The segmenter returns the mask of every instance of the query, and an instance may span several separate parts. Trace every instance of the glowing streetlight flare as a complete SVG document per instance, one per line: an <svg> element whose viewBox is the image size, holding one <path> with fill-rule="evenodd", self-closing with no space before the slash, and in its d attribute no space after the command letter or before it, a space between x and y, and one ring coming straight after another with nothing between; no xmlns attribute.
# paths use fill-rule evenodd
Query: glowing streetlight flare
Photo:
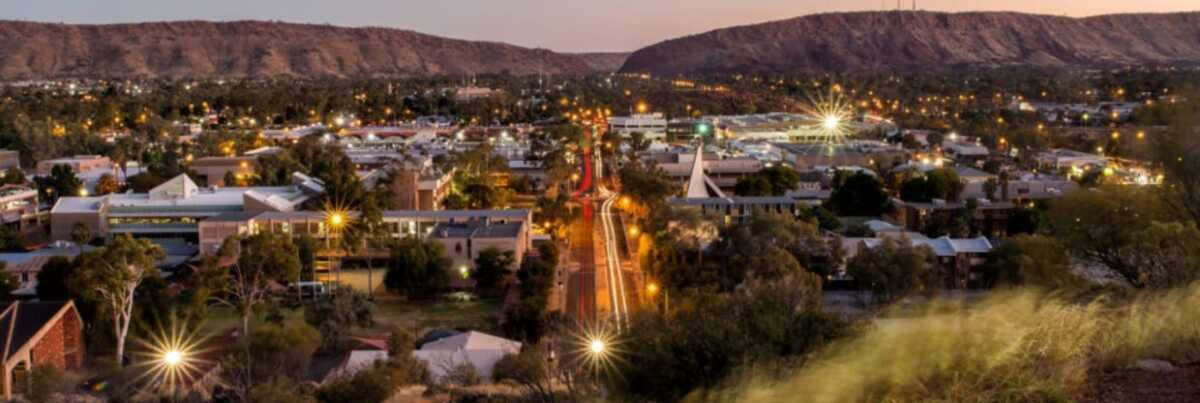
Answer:
<svg viewBox="0 0 1200 403"><path fill-rule="evenodd" d="M834 130L838 128L841 124L841 120L838 116L832 115L824 117L823 123L823 127L827 130Z"/></svg>
<svg viewBox="0 0 1200 403"><path fill-rule="evenodd" d="M336 228L340 227L344 224L345 220L344 214L339 212L334 212L329 214L328 220L331 226Z"/></svg>
<svg viewBox="0 0 1200 403"><path fill-rule="evenodd" d="M606 351L606 347L604 341L599 339L593 339L589 345L589 351L594 354L602 354Z"/></svg>
<svg viewBox="0 0 1200 403"><path fill-rule="evenodd" d="M164 364L173 367L178 365L183 362L183 352L178 350L170 350L164 354L162 359Z"/></svg>

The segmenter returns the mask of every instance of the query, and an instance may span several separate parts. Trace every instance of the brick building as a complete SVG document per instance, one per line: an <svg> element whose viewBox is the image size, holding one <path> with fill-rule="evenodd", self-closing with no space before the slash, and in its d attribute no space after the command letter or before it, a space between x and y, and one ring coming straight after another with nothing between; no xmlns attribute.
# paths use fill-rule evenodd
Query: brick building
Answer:
<svg viewBox="0 0 1200 403"><path fill-rule="evenodd" d="M20 394L29 388L31 369L37 366L50 365L66 371L78 370L83 366L84 348L81 318L72 301L62 302L14 302L4 305L0 314L0 331L9 336L3 341L3 380L0 384L5 400L12 400L14 394Z"/></svg>

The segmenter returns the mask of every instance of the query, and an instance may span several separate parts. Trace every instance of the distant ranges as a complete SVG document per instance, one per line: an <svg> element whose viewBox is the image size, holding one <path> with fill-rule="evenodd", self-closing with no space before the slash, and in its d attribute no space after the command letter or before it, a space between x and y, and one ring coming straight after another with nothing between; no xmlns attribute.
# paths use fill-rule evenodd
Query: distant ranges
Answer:
<svg viewBox="0 0 1200 403"><path fill-rule="evenodd" d="M720 29L657 43L631 53L562 53L493 42L457 40L391 28L348 28L325 25L254 21L216 22L190 21L94 25L0 21L0 80L69 78L248 77L255 78L347 78L505 73L520 74L581 74L615 70L666 76L696 74L865 71L940 71L1017 66L1048 68L1102 68L1136 65L1200 65L1200 12L1157 14L1127 14L1077 18L1015 13L952 13L896 11L818 14L759 24Z"/></svg>

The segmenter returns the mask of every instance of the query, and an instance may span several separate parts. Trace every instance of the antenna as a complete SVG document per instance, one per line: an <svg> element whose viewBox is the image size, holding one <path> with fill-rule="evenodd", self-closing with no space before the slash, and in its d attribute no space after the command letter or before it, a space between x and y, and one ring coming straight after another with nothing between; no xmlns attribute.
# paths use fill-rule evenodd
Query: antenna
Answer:
<svg viewBox="0 0 1200 403"><path fill-rule="evenodd" d="M917 9L917 0L912 0L912 7L913 11L916 11Z"/></svg>

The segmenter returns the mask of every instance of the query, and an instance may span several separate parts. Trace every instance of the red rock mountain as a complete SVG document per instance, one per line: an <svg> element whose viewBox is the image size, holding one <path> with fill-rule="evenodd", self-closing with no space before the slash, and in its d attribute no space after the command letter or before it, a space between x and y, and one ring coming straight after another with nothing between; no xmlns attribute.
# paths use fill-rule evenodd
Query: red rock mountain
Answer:
<svg viewBox="0 0 1200 403"><path fill-rule="evenodd" d="M1015 13L952 13L895 11L820 14L752 25L727 28L666 41L639 50L630 55L621 72L647 72L660 75L705 73L871 71L917 71L1014 66L1050 67L1105 67L1152 64L1200 64L1200 12L1157 14L1129 14L1076 18Z"/></svg>
<svg viewBox="0 0 1200 403"><path fill-rule="evenodd" d="M480 42L443 38L410 31L384 28L349 28L321 25L253 21L223 22L190 21L100 25L78 25L9 21L0 21L0 80L70 77L105 78L204 77L356 77L491 73L536 74L540 71L550 74L592 72L591 61L579 56L492 42Z"/></svg>

